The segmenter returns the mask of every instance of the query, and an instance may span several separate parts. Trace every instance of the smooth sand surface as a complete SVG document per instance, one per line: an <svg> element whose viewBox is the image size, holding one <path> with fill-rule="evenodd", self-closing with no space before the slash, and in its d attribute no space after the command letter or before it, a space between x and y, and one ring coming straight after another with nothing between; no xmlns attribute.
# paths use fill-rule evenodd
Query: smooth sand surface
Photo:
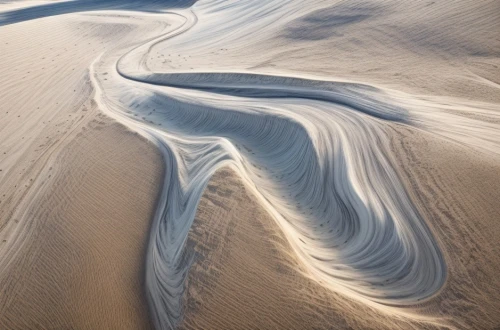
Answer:
<svg viewBox="0 0 500 330"><path fill-rule="evenodd" d="M52 162L70 145L81 140L77 130L94 118L81 107L92 98L95 108L154 144L163 158L165 171L161 180L147 176L155 171L136 170L134 175L162 184L159 194L143 198L156 205L155 212L145 212L140 221L151 226L143 264L144 288L153 325L160 329L176 328L303 327L314 324L317 328L416 328L440 326L450 328L491 328L500 324L495 314L498 265L495 180L499 177L500 145L499 68L498 1L406 2L387 0L371 3L360 1L196 1L111 1L69 1L2 11L0 18L3 52L0 71L5 89L0 100L9 106L1 128L5 158L0 161L6 201L2 206L2 266L12 266L29 242L37 220L31 215L46 192L45 178ZM153 162L152 157L132 156L137 161ZM44 137L54 143L39 143ZM54 167L58 173L69 169Z"/></svg>

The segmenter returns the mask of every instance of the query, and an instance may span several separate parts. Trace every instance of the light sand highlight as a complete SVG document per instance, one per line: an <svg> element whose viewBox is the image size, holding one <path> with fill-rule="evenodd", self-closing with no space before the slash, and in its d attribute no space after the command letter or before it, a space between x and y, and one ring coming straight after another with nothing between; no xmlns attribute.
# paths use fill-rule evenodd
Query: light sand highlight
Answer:
<svg viewBox="0 0 500 330"><path fill-rule="evenodd" d="M79 10L85 13L63 16L71 31L61 27L58 47L66 49L72 37L80 34L75 27L91 30L98 42L83 57L79 68L88 68L88 74L81 77L100 110L157 145L167 167L146 253L146 291L155 327L165 329L182 326L255 326L244 313L232 320L222 317L223 301L237 299L236 281L235 270L239 261L233 260L223 276L196 272L200 265L190 252L206 243L190 230L198 211L202 220L209 200L218 202L228 222L212 234L214 241L229 236L232 213L209 192L201 198L214 173L230 165L255 200L234 210L258 206L274 221L273 226L280 229L281 257L265 254L276 243L266 230L258 232L267 237L255 252L254 268L247 269L251 286L265 278L286 303L277 307L267 291L258 286L246 290L245 302L267 315L258 302L270 303L268 324L301 328L303 320L289 316L297 309L296 292L290 282L313 289L303 304L314 310L307 317L321 325L344 321L341 326L367 327L429 327L440 325L449 327L496 326L494 293L497 283L468 290L475 282L455 280L473 273L463 267L469 251L482 251L486 256L475 264L484 271L481 283L494 276L498 265L495 250L486 243L479 248L463 243L467 251L454 242L495 240L486 234L497 211L493 207L494 192L482 197L489 202L473 203L478 188L471 189L470 209L482 204L485 209L477 228L470 230L467 222L479 214L461 208L461 198L467 198L463 187L456 186L453 177L441 173L448 160L435 152L436 173L425 172L430 165L420 147L401 146L399 141L424 141L428 135L445 149L473 153L478 160L469 164L475 168L489 163L491 178L496 178L500 149L500 114L497 96L499 88L491 72L497 70L498 41L492 33L497 26L494 1L460 1L451 6L418 3L406 6L387 0L371 5L357 1L331 2L275 0L260 4L246 0L223 2L206 0L196 3L128 2L116 10L117 2L77 2L74 8L66 3L9 12L0 17L4 24L45 16L39 22L55 22L50 16ZM32 188L22 191L9 188L8 215L24 212L19 225L5 220L1 234L11 240L3 247L8 257L0 261L7 265L18 257L13 247L29 241L30 209L21 207L44 193L36 179ZM43 116L16 127L12 113L3 133L10 140L8 152L27 147L22 141ZM0 164L8 170L5 182L16 187L20 179L13 176L16 167L38 150L24 149ZM12 71L8 68L6 101L28 114L34 103L13 99ZM231 242L245 259L251 258L246 252L260 242L253 236L245 236L243 226L238 235L251 243ZM66 58L61 83L62 95L47 93L49 99L60 97L69 101L67 86L76 81L66 80L69 62ZM224 250L217 242L211 248L204 268L219 263ZM285 264L294 270L284 283L271 284L279 278L273 264ZM187 290L188 304L193 298L208 304L183 316ZM200 280L219 288L204 297L193 282ZM433 194L446 206L428 209L425 194ZM54 154L77 135L68 127ZM237 185L232 173L214 186ZM24 28L36 29L35 21L19 23ZM41 162L33 173L47 171L46 162ZM25 75L23 70L16 79L24 87ZM475 173L459 167L451 173ZM454 237L447 228L458 222ZM209 314L220 316L210 324ZM186 245L189 237L199 245ZM334 315L320 318L332 308ZM5 58L12 58L20 44ZM496 258L488 267L485 259ZM467 22L467 28L460 28L459 22ZM458 191L449 194L443 187ZM198 223L195 231L207 225Z"/></svg>
<svg viewBox="0 0 500 330"><path fill-rule="evenodd" d="M360 305L321 287L301 273L293 254L281 232L270 220L231 170L221 170L213 176L201 200L189 239L187 250L195 253L187 283L186 312L181 328L191 329L206 328L235 328L249 329L267 327L281 329L325 328L346 329L350 328L375 329L399 328L410 329L440 328L427 321L433 318L452 328L470 328L485 329L494 328L500 321L495 311L499 308L496 297L500 284L495 274L499 271L498 249L495 243L500 227L496 221L498 193L496 188L500 170L497 162L488 161L465 149L404 126L394 126L389 132L397 161L408 190L427 219L437 238L445 247L450 274L443 291L431 301L413 307L416 313L428 319L422 323L409 319L398 319Z"/></svg>
<svg viewBox="0 0 500 330"><path fill-rule="evenodd" d="M212 177L199 204L198 212L189 235L187 251L194 254L194 261L188 276L184 318L180 325L181 329L330 329L380 329L395 328L418 329L433 328L428 324L395 318L348 299L319 285L305 274L281 230L247 189L232 169L221 169Z"/></svg>
<svg viewBox="0 0 500 330"><path fill-rule="evenodd" d="M388 143L380 119L398 122L421 128L479 149L493 158L499 153L496 105L475 103L486 119L470 119L447 111L447 102L455 102L455 107L466 109L471 105L461 100L425 98L360 84L238 72L167 73L151 71L147 61L152 52L172 39L177 44L192 34L203 21L195 12L183 12L184 20L170 31L113 59L101 59L93 65L92 75L100 106L117 118L141 130L161 147L172 171L163 192L163 204L157 213L148 264L148 287L157 327L173 327L180 320L185 277L189 264L182 256L183 245L201 193L211 174L221 166L232 163L285 233L300 261L320 284L389 313L409 314L410 310L392 308L417 304L431 297L440 290L446 278L446 266L438 246L419 214L415 211L386 156ZM99 80L99 73L114 68L113 82ZM272 19L279 6L258 8ZM244 16L247 8L233 5ZM137 125L133 117L142 118Z"/></svg>

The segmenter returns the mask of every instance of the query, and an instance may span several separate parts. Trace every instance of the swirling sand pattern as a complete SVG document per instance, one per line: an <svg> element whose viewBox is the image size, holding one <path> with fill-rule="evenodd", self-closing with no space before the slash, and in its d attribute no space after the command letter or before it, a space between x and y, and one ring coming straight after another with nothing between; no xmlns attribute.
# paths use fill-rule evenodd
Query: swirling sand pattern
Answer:
<svg viewBox="0 0 500 330"><path fill-rule="evenodd" d="M103 109L156 142L163 152L167 169L162 196L152 229L147 264L147 288L155 324L159 328L173 328L181 318L184 283L191 259L183 248L202 193L212 174L221 167L230 166L235 169L282 229L299 259L307 268L311 277L325 286L376 307L404 313L396 307L411 305L430 297L441 288L446 278L446 265L437 243L410 201L392 166L382 121L394 121L430 130L461 143L465 142L492 154L498 154L498 133L496 125L483 123L467 124L460 116L448 114L447 125L436 125L434 119L444 114L447 107L435 101L420 99L401 93L361 84L234 72L171 73L150 71L146 59L154 46L167 47L170 42L204 21L189 10L169 14L167 19L177 22L169 32L137 46L125 55L103 58L92 65L92 78L98 92L96 97ZM115 68L107 81L99 80L99 72ZM239 15L258 15L246 8Z"/></svg>
<svg viewBox="0 0 500 330"><path fill-rule="evenodd" d="M92 79L97 91L96 96L101 108L154 141L163 151L167 170L161 199L152 229L147 265L147 288L155 324L159 328L173 328L181 318L184 281L190 265L189 255L184 252L184 244L202 193L212 174L221 167L233 166L283 230L297 255L310 272L311 277L326 286L377 307L410 305L429 297L440 289L446 278L446 265L436 242L409 200L387 156L387 143L380 119L411 123L411 113L400 105L395 98L377 88L360 84L329 82L287 77L232 73L155 73L148 70L146 56L155 44L180 36L199 21L192 11L170 15L180 23L167 34L139 46L123 56L103 58L92 65ZM116 69L105 81L99 79L99 73L111 67Z"/></svg>
<svg viewBox="0 0 500 330"><path fill-rule="evenodd" d="M302 5L300 1L282 0L262 2L247 0L228 2L206 0L186 10L193 2L131 2L123 6L117 1L102 2L90 1L56 3L37 9L28 8L1 14L0 24L11 24L19 21L73 12L94 11L83 15L112 16L131 25L137 19L161 22L157 37L138 41L125 50L119 47L105 52L90 66L90 78L95 89L95 99L103 111L154 142L162 152L166 166L163 187L151 230L146 265L146 286L154 323L160 329L175 328L182 316L182 299L192 256L184 246L202 194L213 173L224 166L232 167L283 231L297 257L312 279L330 289L380 309L403 314L409 311L403 308L433 297L443 287L447 274L445 260L435 239L408 197L394 169L384 122L395 122L415 127L471 147L493 157L500 155L500 119L495 105L444 98L416 96L367 84L341 81L328 81L312 76L288 76L268 73L221 71L162 72L149 67L148 59L154 50L176 49L203 54L222 42L234 44L252 36L257 31L271 33L279 20L291 21L299 16ZM336 27L369 18L368 13L341 17ZM305 33L299 38L322 39L323 35ZM460 116L473 108L476 119ZM116 6L128 11L99 11ZM315 13L306 21L315 23ZM139 13L134 10L152 11L157 13ZM163 11L178 6L178 11Z"/></svg>

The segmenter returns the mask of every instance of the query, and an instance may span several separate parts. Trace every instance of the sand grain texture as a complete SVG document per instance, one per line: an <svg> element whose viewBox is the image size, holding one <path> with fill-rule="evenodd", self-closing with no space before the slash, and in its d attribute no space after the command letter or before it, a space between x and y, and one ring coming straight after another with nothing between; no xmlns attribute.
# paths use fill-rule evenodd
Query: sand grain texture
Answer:
<svg viewBox="0 0 500 330"><path fill-rule="evenodd" d="M84 275L76 281L62 281L71 291L54 286L55 296L67 291L67 301L80 301L79 309L66 312L73 323L87 327L111 326L113 307L128 315L116 322L124 327L146 325L139 290L140 274L144 274L144 291L153 325L157 328L379 328L493 328L500 325L496 315L499 268L497 209L500 154L499 57L500 4L494 0L429 1L281 0L120 1L59 1L44 5L10 2L0 13L1 45L6 49L0 55L0 104L7 106L0 130L4 157L0 159L0 239L0 278L15 282L8 272L16 270L17 262L37 263L38 255L22 254L39 245L46 223L59 246L78 241L67 249L56 249L50 241L43 243L45 262L40 282L71 275L50 276L55 254L73 250ZM37 276L30 273L24 282L34 284L6 295L1 306L15 314L27 301L13 303L18 294L36 293L30 312L49 306L36 290ZM61 203L60 217L36 218L44 208L43 203ZM59 319L57 307L44 319L35 315L27 320L41 323ZM127 270L130 277L107 275L107 266ZM75 269L72 258L62 258L64 267ZM89 162L87 172L79 167L79 158ZM109 222L97 222L98 215L109 214ZM115 215L132 225L119 227ZM107 293L105 304L91 304ZM138 152L141 142L150 151ZM117 256L120 250L137 253ZM57 219L67 216L69 225ZM23 322L9 316L7 322ZM137 305L129 305L135 295Z"/></svg>
<svg viewBox="0 0 500 330"><path fill-rule="evenodd" d="M500 323L500 316L496 312L500 307L498 296L500 288L500 279L496 275L500 269L498 238L500 234L500 206L497 202L500 198L500 192L497 188L500 183L500 164L497 159L485 157L472 151L442 140L436 139L430 135L404 127L396 126L392 132L392 143L401 174L414 200L422 211L447 255L449 277L443 291L424 308L433 313L440 314L458 329L467 328L488 329L497 327Z"/></svg>
<svg viewBox="0 0 500 330"><path fill-rule="evenodd" d="M102 117L96 117L79 137L67 146L57 160L60 171L56 172L50 186L39 199L31 215L34 221L30 236L8 268L0 277L3 298L0 307L0 328L11 329L59 328L64 329L141 329L150 327L146 300L143 291L144 280L140 270L143 268L147 233L156 201L150 197L157 193L162 172L161 159L153 147L132 133ZM135 175L140 170L145 176Z"/></svg>
<svg viewBox="0 0 500 330"><path fill-rule="evenodd" d="M225 168L215 173L201 199L196 217L188 239L188 251L192 251L194 262L188 275L184 319L180 325L181 329L360 329L412 328L419 329L434 328L428 324L394 318L347 299L326 289L309 278L301 267L281 230L258 204L255 198L246 188L233 169Z"/></svg>
<svg viewBox="0 0 500 330"><path fill-rule="evenodd" d="M88 67L98 54L136 28L118 24L54 17L1 26L0 102L2 110L0 125L0 268L0 328L5 329L134 329L151 327L144 290L144 257L150 225L163 172L161 157L151 144L102 115L92 99L93 92L88 75Z"/></svg>

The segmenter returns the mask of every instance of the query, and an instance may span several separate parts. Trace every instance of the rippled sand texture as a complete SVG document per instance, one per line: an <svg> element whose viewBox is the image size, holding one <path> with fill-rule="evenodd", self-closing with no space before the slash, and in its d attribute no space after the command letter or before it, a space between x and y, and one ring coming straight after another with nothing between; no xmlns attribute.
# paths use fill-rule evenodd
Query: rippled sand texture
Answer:
<svg viewBox="0 0 500 330"><path fill-rule="evenodd" d="M496 292L500 285L494 278L500 263L491 242L498 231L495 190L484 196L482 180L498 180L500 153L499 87L493 72L498 72L499 26L497 1L461 1L450 3L383 1L371 3L354 1L201 1L195 2L76 2L74 8L63 2L36 9L15 10L2 15L5 24L37 17L79 11L83 13L61 16L85 29L106 25L119 31L132 31L89 57L88 76L97 106L104 113L157 145L166 164L163 185L151 226L145 264L145 289L153 324L162 329L177 327L264 327L266 323L248 323L244 313L232 320L220 316L224 302L243 294L234 305L254 312L261 301L271 305L276 295L265 289L274 280L285 293L283 309L275 308L268 325L302 328L306 319L323 320L317 327L327 327L336 322L355 327L433 327L498 326ZM239 209L243 228L260 223L266 228L245 239L241 229L233 231L247 243L227 245L246 253L256 244L254 267L244 266L263 280L263 286L240 291L226 288L240 277L225 265L218 275L216 265L229 251L221 244L231 232L231 219ZM225 178L217 177L215 188L240 179L242 187L228 189L248 198L225 197L215 203L222 217L205 241L203 231L213 219L208 216L212 175L229 166L233 172ZM316 311L300 320L289 317L298 295L291 283L309 288L302 305ZM266 271L275 259L290 270L279 282L279 270ZM463 173L469 177L469 191L452 182ZM485 207L475 213L464 206L476 200ZM262 215L253 221L248 207L237 203L249 203ZM473 172L456 166L453 162L468 162ZM241 277L243 284L259 285L257 280ZM430 143L444 150L431 155ZM200 290L200 283L210 283L210 290ZM470 278L476 266L483 275ZM446 155L469 155L460 160ZM270 236L261 243L254 236ZM467 267L467 259L473 259L475 267ZM330 317L317 317L332 310ZM273 253L266 255L266 244Z"/></svg>
<svg viewBox="0 0 500 330"><path fill-rule="evenodd" d="M32 201L36 204L28 218L33 219L25 230L22 241L13 242L16 254L3 270L0 279L2 290L0 328L5 329L104 329L108 328L133 329L150 327L146 298L143 292L144 277L141 272L145 250L145 238L149 228L147 220L151 215L155 201L150 199L159 189L151 179L161 172L161 159L152 147L117 125L100 119L70 144L56 161L61 170L51 169L45 177L51 182L42 195ZM139 157L148 157L156 161L149 164L130 159L130 154ZM145 183L143 177L135 175L134 171L143 171L150 176Z"/></svg>
<svg viewBox="0 0 500 330"><path fill-rule="evenodd" d="M429 323L420 323L413 319L399 319L390 314L381 313L322 286L306 276L281 230L247 190L234 171L223 169L215 173L211 179L200 202L198 212L189 235L187 249L194 251L196 260L190 268L185 296L185 314L179 327L183 329L203 329L208 328L231 329L322 329L326 328L345 329L427 328Z"/></svg>
<svg viewBox="0 0 500 330"><path fill-rule="evenodd" d="M92 99L92 90L87 69L95 58L118 37L124 37L135 31L142 34L146 31L108 23L90 23L71 16L40 19L0 27L0 156L0 329L137 329L151 327L144 287L144 258L149 230L163 173L162 158L152 145L102 114Z"/></svg>

